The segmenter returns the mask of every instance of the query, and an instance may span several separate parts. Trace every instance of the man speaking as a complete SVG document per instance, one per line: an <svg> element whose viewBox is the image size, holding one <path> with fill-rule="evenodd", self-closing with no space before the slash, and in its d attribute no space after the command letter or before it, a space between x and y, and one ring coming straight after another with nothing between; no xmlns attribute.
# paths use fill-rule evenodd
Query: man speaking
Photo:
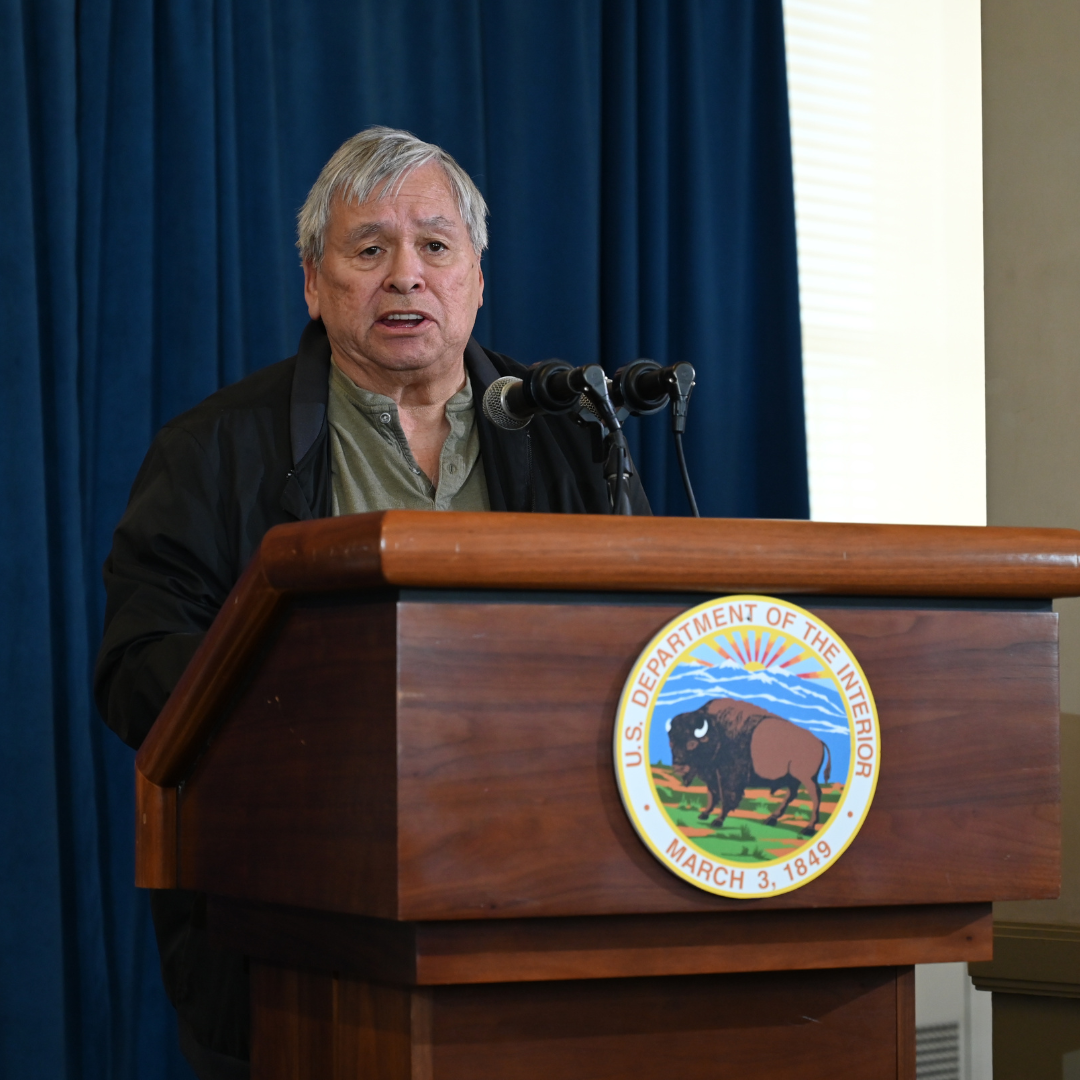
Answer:
<svg viewBox="0 0 1080 1080"><path fill-rule="evenodd" d="M476 406L496 378L525 374L523 366L479 346L470 336L485 290L480 258L487 244L487 206L472 180L447 152L401 131L374 127L348 140L326 164L299 214L298 230L310 322L301 336L298 353L219 392L161 429L139 472L104 567L107 601L104 636L95 673L95 699L109 726L132 747L139 747L222 604L269 528L284 522L394 508L609 514L608 485L587 432L566 415L539 416L519 431L495 427ZM150 895L165 985L178 1014L181 1048L202 1080L248 1076L248 983L244 958L212 948L205 931L205 897L180 890L157 890ZM636 474L629 492L634 513L650 513Z"/></svg>

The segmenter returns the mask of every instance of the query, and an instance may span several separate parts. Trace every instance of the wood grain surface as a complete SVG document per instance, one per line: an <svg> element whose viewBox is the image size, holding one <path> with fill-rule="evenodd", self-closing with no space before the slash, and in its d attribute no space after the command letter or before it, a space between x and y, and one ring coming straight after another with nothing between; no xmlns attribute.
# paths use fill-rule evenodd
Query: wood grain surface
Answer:
<svg viewBox="0 0 1080 1080"><path fill-rule="evenodd" d="M723 593L740 591L816 595L992 597L1049 598L1080 595L1080 533L1075 530L834 524L816 522L518 514L485 514L390 511L278 526L268 533L159 717L138 755L138 767L152 783L173 787L187 775L235 690L238 679L276 621L284 596L397 586L443 588Z"/></svg>
<svg viewBox="0 0 1080 1080"><path fill-rule="evenodd" d="M899 1045L898 1027L907 1015L901 999L910 983L910 969L878 968L810 973L788 972L748 975L453 987L408 991L355 981L347 977L283 970L256 963L252 971L253 1047L252 1080L342 1080L371 1075L388 1080L476 1080L477 1076L525 1080L669 1080L673 1076L704 1076L725 1079L796 1075L802 1080L834 1080L838 1074L865 1080L914 1080ZM913 1042L913 1019L901 1038Z"/></svg>
<svg viewBox="0 0 1080 1080"><path fill-rule="evenodd" d="M178 875L177 862L177 789L153 785L136 767L135 775L135 885L141 888L176 888Z"/></svg>
<svg viewBox="0 0 1080 1080"><path fill-rule="evenodd" d="M396 614L394 605L374 601L345 606L328 603L295 613L263 662L256 678L183 789L180 799L180 881L185 887L197 880L229 881L223 891L256 898L310 901L327 887L339 906L343 897L363 898L364 914L393 918L397 911L397 738L393 720L396 710Z"/></svg>
<svg viewBox="0 0 1080 1080"><path fill-rule="evenodd" d="M1056 896L1059 872L1056 616L1048 613L833 609L817 613L845 640L860 662L877 701L881 726L881 774L874 802L857 838L828 872L795 892L766 901L716 899L675 878L648 852L631 828L614 783L611 742L615 709L631 660L677 609L602 606L409 604L400 608L399 918L422 919L665 911L765 904L796 907L985 901L1013 894Z"/></svg>
<svg viewBox="0 0 1080 1080"><path fill-rule="evenodd" d="M992 920L990 904L639 916L407 923L210 897L207 920L211 938L221 946L279 966L345 973L380 983L427 986L459 984L731 973L772 970L806 970L983 960L992 955Z"/></svg>
<svg viewBox="0 0 1080 1080"><path fill-rule="evenodd" d="M653 634L680 609L659 604L477 603L462 601L296 605L228 721L199 763L180 797L181 885L250 900L415 921L795 908L971 903L1057 895L1059 872L1056 615L1026 612L831 608L817 613L852 647L876 696L881 722L882 770L875 800L858 837L827 873L794 892L759 901L717 898L675 878L651 856L631 828L615 787L611 745L615 705L632 660Z"/></svg>
<svg viewBox="0 0 1080 1080"><path fill-rule="evenodd" d="M896 989L897 1011L896 1015L897 1025L896 1041L897 1053L897 1080L916 1080L916 1026L915 971L913 966L897 968Z"/></svg>
<svg viewBox="0 0 1080 1080"><path fill-rule="evenodd" d="M429 1080L432 1074L423 1052L424 1037L427 1033L424 993L253 963L251 973L252 999L252 1080L355 1080L369 1077L384 1080ZM415 1025L413 1013L421 1020Z"/></svg>
<svg viewBox="0 0 1080 1080"><path fill-rule="evenodd" d="M670 591L762 591L815 594L1055 597L1080 593L1080 530L850 524L772 520L521 514L442 513L387 511L278 526L266 535L258 555L269 585L291 593L389 585L413 587Z"/></svg>
<svg viewBox="0 0 1080 1080"><path fill-rule="evenodd" d="M139 750L136 759L138 771L153 784L174 787L187 775L223 713L237 684L278 617L284 594L267 582L258 553L233 589L170 696Z"/></svg>

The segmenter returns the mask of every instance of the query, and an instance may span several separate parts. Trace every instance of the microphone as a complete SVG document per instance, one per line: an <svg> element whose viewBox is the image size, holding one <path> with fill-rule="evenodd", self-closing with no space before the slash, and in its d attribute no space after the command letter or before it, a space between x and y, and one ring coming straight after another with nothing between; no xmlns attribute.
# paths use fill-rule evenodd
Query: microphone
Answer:
<svg viewBox="0 0 1080 1080"><path fill-rule="evenodd" d="M672 408L672 429L679 468L692 515L700 517L687 466L683 441L687 420L689 398L695 384L696 372L689 362L680 362L664 368L653 360L640 359L618 370L612 380L610 395L612 403L636 415L646 415L657 412L670 401Z"/></svg>
<svg viewBox="0 0 1080 1080"><path fill-rule="evenodd" d="M603 384L606 389L606 381L602 368L596 364L575 368L562 361L553 360L532 365L521 379L506 375L494 381L485 392L482 404L483 411L488 420L503 430L519 430L527 426L534 414L541 413L554 414L568 412L580 403L582 394Z"/></svg>
<svg viewBox="0 0 1080 1080"><path fill-rule="evenodd" d="M530 423L533 413L527 410L522 400L523 380L510 376L503 376L491 383L485 392L482 403L482 410L487 419L497 427L504 430L519 430L524 428Z"/></svg>
<svg viewBox="0 0 1080 1080"><path fill-rule="evenodd" d="M695 369L685 361L664 368L654 360L640 359L616 371L611 383L611 398L614 405L625 408L634 415L648 415L659 411L670 401L687 400L695 382Z"/></svg>

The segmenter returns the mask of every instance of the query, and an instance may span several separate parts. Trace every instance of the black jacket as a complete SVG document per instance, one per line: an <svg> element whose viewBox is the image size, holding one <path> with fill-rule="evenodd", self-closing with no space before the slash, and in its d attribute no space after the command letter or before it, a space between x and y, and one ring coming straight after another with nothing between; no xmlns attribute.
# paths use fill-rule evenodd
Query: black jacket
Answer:
<svg viewBox="0 0 1080 1080"><path fill-rule="evenodd" d="M228 594L269 528L282 523L331 515L331 487L327 413L330 349L323 324L316 320L304 330L297 356L266 368L221 391L166 425L155 439L138 474L103 570L107 594L104 636L95 671L95 697L105 721L128 745L139 747ZM476 415L491 510L609 514L608 492L590 433L566 416L539 416L523 431L507 432L493 426L478 407ZM201 929L202 898L187 893L157 892L152 898L166 987L190 1036L211 1049L233 1057L247 1057L246 977L239 960L211 950ZM464 352L476 403L496 377L523 374L524 367L471 341ZM635 514L651 513L636 475L631 494Z"/></svg>

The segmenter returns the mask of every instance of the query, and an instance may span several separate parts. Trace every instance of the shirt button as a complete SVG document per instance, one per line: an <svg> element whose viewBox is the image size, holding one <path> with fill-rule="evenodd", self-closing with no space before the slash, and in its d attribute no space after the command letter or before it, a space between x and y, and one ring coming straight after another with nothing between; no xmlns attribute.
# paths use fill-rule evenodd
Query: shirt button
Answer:
<svg viewBox="0 0 1080 1080"><path fill-rule="evenodd" d="M456 472L456 465L452 464L451 463L448 467L448 471L452 474Z"/></svg>
<svg viewBox="0 0 1080 1080"><path fill-rule="evenodd" d="M418 467L414 467L412 471L416 474L419 475L421 471L422 470Z"/></svg>
<svg viewBox="0 0 1080 1080"><path fill-rule="evenodd" d="M389 424L392 418L390 413L384 411L379 418L382 424Z"/></svg>

